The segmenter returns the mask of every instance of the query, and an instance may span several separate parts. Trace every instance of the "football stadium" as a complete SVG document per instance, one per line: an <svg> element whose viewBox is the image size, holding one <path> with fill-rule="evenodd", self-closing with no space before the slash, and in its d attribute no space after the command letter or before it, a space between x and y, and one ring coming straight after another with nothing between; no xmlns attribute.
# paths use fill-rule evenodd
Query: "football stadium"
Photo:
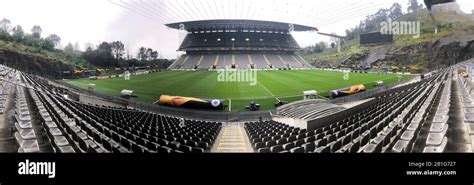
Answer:
<svg viewBox="0 0 474 185"><path fill-rule="evenodd" d="M367 66L351 64L329 65L317 65L302 56L303 49L292 35L298 32L318 33L317 27L293 23L251 19L207 19L165 23L167 28L184 34L176 51L181 54L167 66L159 69L146 66L120 67L92 70L78 69L59 71L42 74L27 65L27 61L2 59L1 113L2 127L7 129L2 136L4 140L0 142L2 152L37 153L217 153L223 152L266 153L415 153L474 152L474 121L471 96L473 58L468 53L455 61L423 71L416 71L372 64ZM375 45L380 44L376 36L361 35L360 39ZM337 35L320 33L341 39Z"/></svg>
<svg viewBox="0 0 474 185"><path fill-rule="evenodd" d="M154 103L159 102L159 95L168 95L193 97L222 100L229 111L243 111L251 100L259 103L262 109L274 109L279 102L289 102L304 99L304 90L318 91L318 97L329 98L331 90L349 87L353 85L362 84L371 89L379 83L390 84L410 77L412 75L402 73L396 74L378 73L368 74L367 72L346 70L351 78L344 80L344 70L330 71L317 70L306 62L296 51L301 48L288 31L289 27L295 31L315 31L317 28L278 22L242 20L207 20L167 24L168 27L178 29L186 28L187 34L178 50L187 52L167 68L167 72L156 73L137 77L125 82L121 79L94 81L97 91L114 96L120 96L121 90L136 85L133 90L138 100L148 103ZM71 80L69 83L86 89L91 82L88 78L83 80ZM147 86L151 84L157 85Z"/></svg>
<svg viewBox="0 0 474 185"><path fill-rule="evenodd" d="M474 146L474 4L468 0L337 0L333 1L303 0L135 0L61 1L55 0L25 1L3 0L0 5L0 184L138 184L142 183L215 184L296 184L306 181L313 183L381 184L408 182L412 184L474 182L472 174Z"/></svg>

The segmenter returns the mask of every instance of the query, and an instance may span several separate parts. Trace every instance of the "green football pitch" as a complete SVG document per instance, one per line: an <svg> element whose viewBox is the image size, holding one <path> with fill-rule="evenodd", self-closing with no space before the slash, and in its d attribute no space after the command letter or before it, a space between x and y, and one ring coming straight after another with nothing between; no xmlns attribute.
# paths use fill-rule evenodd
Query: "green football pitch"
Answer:
<svg viewBox="0 0 474 185"><path fill-rule="evenodd" d="M129 80L122 78L116 78L100 80L79 79L77 80L66 80L67 83L83 88L87 88L88 84L92 83L96 85L96 92L114 96L119 96L122 89L126 89L133 90L137 100L143 102L152 103L157 101L161 95L169 95L216 99L224 99L228 110L235 111L245 110L245 106L251 101L255 101L260 104L262 109L272 109L278 100L289 102L299 100L303 98L302 91L309 90L316 90L323 96L327 96L330 90L352 86L352 85L363 84L369 89L374 88L376 81L382 80L386 84L397 82L401 78L407 78L411 75L386 74L349 73L345 79L342 72L316 70L282 70L280 71L259 71L254 74L256 80L253 84L250 78L244 79L240 77L240 82L229 81L231 78L215 71L173 71L159 72L136 76L131 76Z"/></svg>

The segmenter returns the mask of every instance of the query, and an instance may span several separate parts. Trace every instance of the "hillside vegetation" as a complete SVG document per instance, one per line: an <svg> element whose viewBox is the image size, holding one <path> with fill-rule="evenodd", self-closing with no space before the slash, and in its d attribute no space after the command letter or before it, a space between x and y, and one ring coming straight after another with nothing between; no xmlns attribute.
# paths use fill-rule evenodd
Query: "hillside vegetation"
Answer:
<svg viewBox="0 0 474 185"><path fill-rule="evenodd" d="M389 44L377 45L360 45L358 35L351 39L347 39L341 52L337 53L336 48L330 48L323 51L323 52L304 55L305 59L316 66L327 67L343 66L350 67L359 65L366 66L374 65L379 66L393 66L411 68L411 72L423 72L474 57L474 18L472 14L466 14L450 11L446 12L440 11L434 13L435 18L440 28L440 32L434 34L434 26L426 9L422 9L417 11L400 16L396 21L419 21L421 26L420 31L420 35L417 39L410 35L394 35L394 42ZM367 32L373 32L380 31L380 25L369 31Z"/></svg>
<svg viewBox="0 0 474 185"><path fill-rule="evenodd" d="M42 36L42 28L38 25L34 25L29 33L26 33L21 25L12 26L10 19L4 18L0 20L0 63L18 69L31 73L47 77L59 79L66 78L75 78L105 74L117 74L129 69L166 69L174 60L163 59L159 57L159 53L151 48L140 47L135 58L133 53L125 52L125 46L121 41L103 42L96 46L90 43L85 44L85 51L81 51L78 43L74 44L69 43L64 47L61 46L61 38L55 34L51 34L47 36Z"/></svg>
<svg viewBox="0 0 474 185"><path fill-rule="evenodd" d="M42 58L46 60L55 61L60 62L67 65L75 66L79 68L86 68L89 66L88 62L75 53L70 53L59 50L54 51L50 51L36 47L26 46L22 44L0 40L0 50L12 52L33 57Z"/></svg>

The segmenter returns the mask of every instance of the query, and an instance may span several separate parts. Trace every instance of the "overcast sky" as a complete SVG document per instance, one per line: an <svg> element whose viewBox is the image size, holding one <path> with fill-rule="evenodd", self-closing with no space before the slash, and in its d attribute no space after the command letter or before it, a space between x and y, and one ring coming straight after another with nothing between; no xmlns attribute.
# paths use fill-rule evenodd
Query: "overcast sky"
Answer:
<svg viewBox="0 0 474 185"><path fill-rule="evenodd" d="M43 30L43 35L54 33L62 38L62 45L78 42L81 47L88 42L96 45L103 41L121 40L130 52L134 55L140 46L150 47L159 51L162 57L171 58L176 58L179 41L183 36L178 31L164 27L165 23L184 21L208 19L251 19L277 21L300 24L317 27L321 32L344 34L344 30L357 24L368 15L374 13L381 8L388 8L395 2L401 3L404 13L406 11L408 0L0 0L0 19L5 18L10 19L13 25L21 24L26 32L30 32L32 25L40 25ZM295 38L302 47L310 45L322 40L328 41L327 37L310 32L293 34ZM470 13L474 6L473 0L457 0L463 12Z"/></svg>

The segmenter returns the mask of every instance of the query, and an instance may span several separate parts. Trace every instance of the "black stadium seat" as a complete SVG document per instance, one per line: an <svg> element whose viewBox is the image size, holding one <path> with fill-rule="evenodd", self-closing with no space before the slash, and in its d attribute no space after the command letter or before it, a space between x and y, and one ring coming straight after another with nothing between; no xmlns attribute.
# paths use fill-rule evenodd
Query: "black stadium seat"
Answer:
<svg viewBox="0 0 474 185"><path fill-rule="evenodd" d="M42 109L41 117L42 115L46 121L41 123L47 128L54 127L46 133L51 137L58 136L64 130L67 138L58 139L54 140L57 146L54 147L56 151L68 152L72 148L76 147L83 152L125 152L129 151L138 152L143 152L158 151L157 144L176 149L181 146L181 149L187 152L192 152L188 147L199 147L194 150L198 152L209 150L213 143L221 128L223 123L194 120L186 120L186 128L179 127L179 118L166 116L153 113L123 108L118 108L106 106L97 106L69 100L52 94L60 94L55 91L61 89L62 93L69 90L52 85L46 80L41 78L23 73L20 73L25 82L42 89L44 91L38 91L30 90L30 94L34 100L35 105ZM178 141L183 145L178 145L169 142ZM160 148L162 151L167 149Z"/></svg>
<svg viewBox="0 0 474 185"><path fill-rule="evenodd" d="M157 147L156 144L152 143L153 142L149 142L146 144L146 148L152 151L157 151Z"/></svg>
<svg viewBox="0 0 474 185"><path fill-rule="evenodd" d="M266 142L266 147L271 147L277 145L276 141L270 141Z"/></svg>
<svg viewBox="0 0 474 185"><path fill-rule="evenodd" d="M305 151L304 148L300 147L297 147L293 148L289 151L292 153L303 153Z"/></svg>
<svg viewBox="0 0 474 185"><path fill-rule="evenodd" d="M299 139L301 140L294 141L296 147L300 147L301 146L305 143L304 139Z"/></svg>
<svg viewBox="0 0 474 185"><path fill-rule="evenodd" d="M144 152L143 149L144 148L142 148L138 145L134 143L132 143L132 148L131 148L134 153L143 153Z"/></svg>
<svg viewBox="0 0 474 185"><path fill-rule="evenodd" d="M283 145L284 150L288 150L289 151L291 149L295 147L294 144L295 143L287 143Z"/></svg>
<svg viewBox="0 0 474 185"><path fill-rule="evenodd" d="M288 142L287 138L284 138L277 140L277 144L280 145L282 145L288 143Z"/></svg>
<svg viewBox="0 0 474 185"><path fill-rule="evenodd" d="M270 151L273 153L278 153L284 150L282 146L280 145L276 145L278 146L274 146L270 147Z"/></svg>
<svg viewBox="0 0 474 185"><path fill-rule="evenodd" d="M265 143L261 142L257 142L259 143L255 143L254 148L257 149L257 150L266 146Z"/></svg>
<svg viewBox="0 0 474 185"><path fill-rule="evenodd" d="M314 151L316 148L315 144L313 143L315 142L309 142L304 144L301 146L305 149L304 150L306 153Z"/></svg>
<svg viewBox="0 0 474 185"><path fill-rule="evenodd" d="M192 147L185 145L180 145L178 149L183 152L188 153L192 152Z"/></svg>
<svg viewBox="0 0 474 185"><path fill-rule="evenodd" d="M103 146L106 150L111 151L112 151L112 144L111 146L110 142L103 140L102 143Z"/></svg>

